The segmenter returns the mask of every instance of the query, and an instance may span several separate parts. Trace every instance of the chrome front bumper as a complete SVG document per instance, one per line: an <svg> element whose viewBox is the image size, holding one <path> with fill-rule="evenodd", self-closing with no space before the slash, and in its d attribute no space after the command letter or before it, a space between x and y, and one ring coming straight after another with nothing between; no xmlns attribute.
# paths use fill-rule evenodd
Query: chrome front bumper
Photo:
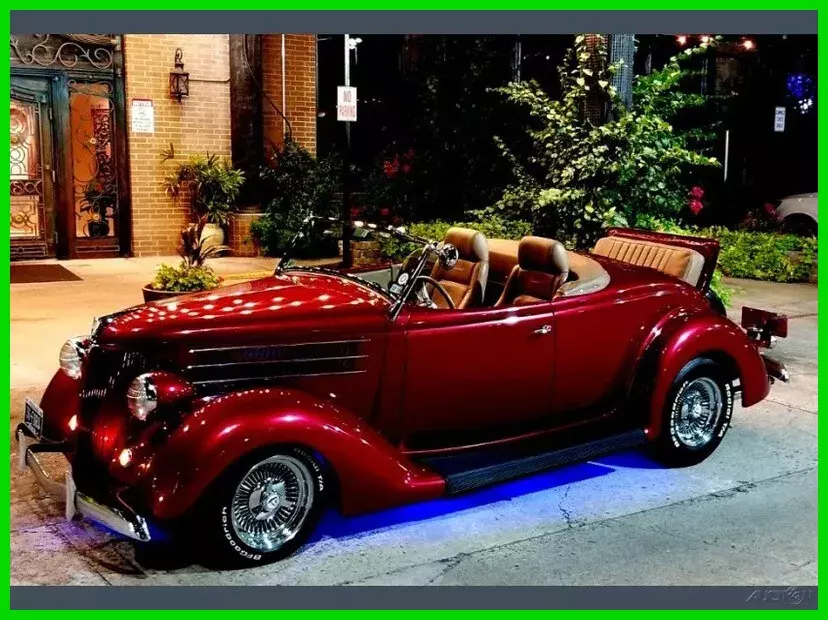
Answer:
<svg viewBox="0 0 828 620"><path fill-rule="evenodd" d="M65 512L67 520L72 520L76 514L83 516L125 536L141 541L150 541L150 536L146 520L138 515L128 515L123 511L113 507L103 505L90 497L78 491L75 485L70 465L65 474L65 482L56 481L46 473L37 457L38 452L65 452L66 445L54 443L38 442L27 427L22 424L17 427L16 434L18 445L18 470L23 474L27 468L31 469L39 483L49 494L65 497Z"/></svg>

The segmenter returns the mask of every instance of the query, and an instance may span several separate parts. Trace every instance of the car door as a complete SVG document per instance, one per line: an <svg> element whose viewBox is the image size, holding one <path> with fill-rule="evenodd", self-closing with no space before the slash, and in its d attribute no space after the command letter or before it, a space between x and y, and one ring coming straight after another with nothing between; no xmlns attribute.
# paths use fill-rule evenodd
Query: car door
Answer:
<svg viewBox="0 0 828 620"><path fill-rule="evenodd" d="M502 429L505 436L519 428L528 426L551 411L552 382L555 350L555 324L551 304L543 303L529 306L455 311L411 308L399 318L406 321L406 351L401 412L405 443L422 441L439 446L442 435L448 444L474 443L473 438L477 431Z"/></svg>

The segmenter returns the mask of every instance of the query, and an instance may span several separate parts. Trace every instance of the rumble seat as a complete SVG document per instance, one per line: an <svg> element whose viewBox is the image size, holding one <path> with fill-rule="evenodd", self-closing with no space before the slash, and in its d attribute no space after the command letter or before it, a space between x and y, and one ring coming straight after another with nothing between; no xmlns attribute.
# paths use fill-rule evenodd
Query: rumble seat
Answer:
<svg viewBox="0 0 828 620"><path fill-rule="evenodd" d="M635 265L652 268L685 281L694 286L697 286L704 264L704 259L701 254L691 249L667 245L650 241L626 238L618 236L610 236L600 239L596 244L592 253Z"/></svg>

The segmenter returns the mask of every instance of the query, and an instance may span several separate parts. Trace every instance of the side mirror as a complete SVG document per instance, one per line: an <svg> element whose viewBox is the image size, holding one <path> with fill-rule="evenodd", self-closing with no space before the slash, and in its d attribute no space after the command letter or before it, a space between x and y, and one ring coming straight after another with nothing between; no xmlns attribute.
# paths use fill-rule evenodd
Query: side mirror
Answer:
<svg viewBox="0 0 828 620"><path fill-rule="evenodd" d="M442 267L447 270L453 269L459 259L459 253L456 247L451 244L444 244L439 251L439 259Z"/></svg>

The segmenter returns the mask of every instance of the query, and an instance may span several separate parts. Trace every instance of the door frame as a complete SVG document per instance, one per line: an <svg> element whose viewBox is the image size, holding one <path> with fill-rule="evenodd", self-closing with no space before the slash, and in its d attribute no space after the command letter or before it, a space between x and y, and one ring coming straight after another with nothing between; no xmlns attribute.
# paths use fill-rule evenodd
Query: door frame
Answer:
<svg viewBox="0 0 828 620"><path fill-rule="evenodd" d="M57 234L55 253L58 259L122 256L131 256L132 228L128 141L126 118L126 103L122 54L114 54L113 71L70 70L47 67L11 67L11 76L49 79L52 110L52 121L53 163L56 175L55 192L55 230ZM118 191L117 235L118 253L77 252L77 246L69 245L73 235L75 201L73 183L69 97L69 79L111 81L113 85L113 95L115 132L113 141Z"/></svg>
<svg viewBox="0 0 828 620"><path fill-rule="evenodd" d="M36 103L38 107L37 123L38 139L38 157L41 170L41 194L42 206L38 206L38 223L41 228L42 240L25 239L17 240L10 238L10 249L17 247L23 248L45 248L45 259L56 255L55 240L55 232L57 228L58 202L56 194L57 185L55 173L56 161L53 126L53 107L51 82L46 76L17 76L21 79L27 79L40 82L45 88L32 90L23 84L16 84L10 80L10 95L12 99ZM19 258L42 258L34 254L26 254L24 249ZM41 96L45 96L45 101L40 101ZM15 96L15 91L19 91L19 96ZM43 216L41 222L41 207Z"/></svg>

